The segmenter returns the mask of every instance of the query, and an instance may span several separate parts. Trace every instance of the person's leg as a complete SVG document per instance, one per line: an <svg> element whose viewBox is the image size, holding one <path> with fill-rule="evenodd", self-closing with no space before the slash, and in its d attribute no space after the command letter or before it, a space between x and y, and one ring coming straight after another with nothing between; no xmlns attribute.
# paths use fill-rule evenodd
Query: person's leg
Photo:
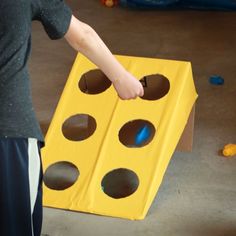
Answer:
<svg viewBox="0 0 236 236"><path fill-rule="evenodd" d="M32 216L33 232L34 232L33 236L40 236L42 225L42 182L43 176L41 160L40 151L40 143L35 139L29 138L28 141L28 147L29 165L29 169L28 167L29 173L30 192L31 204L31 212Z"/></svg>
<svg viewBox="0 0 236 236"><path fill-rule="evenodd" d="M37 140L33 139L15 138L0 138L0 236L40 236L42 220L42 196L41 187L42 175L41 162Z"/></svg>

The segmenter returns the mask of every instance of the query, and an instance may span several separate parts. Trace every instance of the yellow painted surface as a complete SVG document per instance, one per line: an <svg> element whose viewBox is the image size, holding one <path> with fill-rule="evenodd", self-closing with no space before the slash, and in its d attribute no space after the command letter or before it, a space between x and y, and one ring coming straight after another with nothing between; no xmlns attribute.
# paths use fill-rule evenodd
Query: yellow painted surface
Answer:
<svg viewBox="0 0 236 236"><path fill-rule="evenodd" d="M119 61L135 76L140 79L145 75L161 74L168 78L170 85L170 89L167 95L158 100L150 101L139 98L134 100L124 101L119 99L115 90L112 86L104 92L96 95L90 95L81 92L77 84L83 74L97 67L82 55L78 55L74 64L55 113L46 137L46 145L42 152L44 170L54 163L61 161L67 161L72 163L79 169L80 173L78 180L70 188L58 191L50 189L44 185L44 205L52 207L132 219L143 219L146 215L158 190L169 162L186 124L193 105L197 97L192 76L191 64L186 62L124 56L116 56ZM139 179L138 189L130 196L118 199L111 198L102 191L101 182L104 176L109 172L119 168L124 168L134 171ZM142 119L150 121L155 127L156 131L154 138L149 144L141 148L128 148L119 141L118 134L122 126L130 120ZM82 141L70 141L63 136L61 129L64 120L76 114L88 114L96 119L97 127L93 135Z"/></svg>

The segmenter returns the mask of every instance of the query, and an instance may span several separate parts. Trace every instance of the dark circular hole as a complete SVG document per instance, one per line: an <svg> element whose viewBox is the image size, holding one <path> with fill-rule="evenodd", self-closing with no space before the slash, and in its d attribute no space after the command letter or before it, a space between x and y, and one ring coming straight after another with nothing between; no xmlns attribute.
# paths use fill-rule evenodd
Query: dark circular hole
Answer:
<svg viewBox="0 0 236 236"><path fill-rule="evenodd" d="M96 121L94 118L87 114L79 114L72 116L65 121L62 126L62 132L65 137L66 138L73 141L80 141L84 140L88 138L95 132L96 128Z"/></svg>
<svg viewBox="0 0 236 236"><path fill-rule="evenodd" d="M169 92L170 86L169 80L164 76L159 74L156 74L152 75L144 76L140 81L142 84L144 88L144 96L140 98L147 100L157 100L163 97Z"/></svg>
<svg viewBox="0 0 236 236"><path fill-rule="evenodd" d="M127 197L134 193L137 189L139 185L139 181L138 177L135 172L132 171L127 169L121 168L112 171L106 174L103 179L101 184L102 186L102 190L109 196L117 199Z"/></svg>
<svg viewBox="0 0 236 236"><path fill-rule="evenodd" d="M155 134L155 128L151 122L144 120L139 119L141 120L136 120L130 121L127 123L120 129L119 134L119 139L122 144L128 147L142 147L150 143L153 138Z"/></svg>
<svg viewBox="0 0 236 236"><path fill-rule="evenodd" d="M79 81L79 87L82 92L88 94L98 94L103 92L106 90L111 86L111 82L102 71L101 71L97 69L96 70L92 70L82 75L81 79Z"/></svg>
<svg viewBox="0 0 236 236"><path fill-rule="evenodd" d="M62 161L53 164L49 166L45 172L44 177L44 182L47 187L54 190L64 190L72 186L77 180L79 176L79 171L77 167L71 163L70 162Z"/></svg>

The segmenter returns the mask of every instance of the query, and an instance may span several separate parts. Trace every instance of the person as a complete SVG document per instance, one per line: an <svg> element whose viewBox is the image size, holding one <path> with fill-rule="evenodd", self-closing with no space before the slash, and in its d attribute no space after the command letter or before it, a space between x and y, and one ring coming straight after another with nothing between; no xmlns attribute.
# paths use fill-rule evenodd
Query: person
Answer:
<svg viewBox="0 0 236 236"><path fill-rule="evenodd" d="M90 26L79 20L73 15L71 10L63 0L0 0L0 7L0 123L0 236L39 236L41 231L42 223L42 170L40 153L40 149L44 144L44 139L35 115L32 103L29 78L27 64L31 49L31 22L36 19L42 23L46 32L51 39L65 38L66 40L74 49L83 54L99 67L111 81L118 95L122 99L133 99L139 96L143 96L143 88L140 82L131 74L123 68L97 34Z"/></svg>

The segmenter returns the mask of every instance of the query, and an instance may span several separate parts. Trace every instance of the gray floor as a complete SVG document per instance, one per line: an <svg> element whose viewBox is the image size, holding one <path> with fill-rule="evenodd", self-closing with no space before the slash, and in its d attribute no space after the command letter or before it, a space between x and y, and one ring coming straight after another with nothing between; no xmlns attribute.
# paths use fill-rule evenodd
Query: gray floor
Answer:
<svg viewBox="0 0 236 236"><path fill-rule="evenodd" d="M92 26L100 35L113 52L118 54L192 61L194 77L199 97L196 108L196 116L193 153L176 152L173 156L157 196L151 207L147 216L143 221L134 221L45 208L44 213L43 235L58 236L86 236L103 235L116 236L120 235L151 236L157 235L164 236L201 236L205 235L220 236L236 236L236 157L229 159L219 156L218 151L227 143L236 142L236 33L236 14L232 12L164 11L137 11L120 8L109 9L100 5L99 0L69 0L69 4L73 9L75 15ZM30 65L30 70L32 77L33 97L37 115L44 131L46 131L67 78L76 54L63 40L50 42L39 23L33 23L33 47ZM223 76L225 80L225 85L216 87L208 83L209 75L217 74Z"/></svg>

